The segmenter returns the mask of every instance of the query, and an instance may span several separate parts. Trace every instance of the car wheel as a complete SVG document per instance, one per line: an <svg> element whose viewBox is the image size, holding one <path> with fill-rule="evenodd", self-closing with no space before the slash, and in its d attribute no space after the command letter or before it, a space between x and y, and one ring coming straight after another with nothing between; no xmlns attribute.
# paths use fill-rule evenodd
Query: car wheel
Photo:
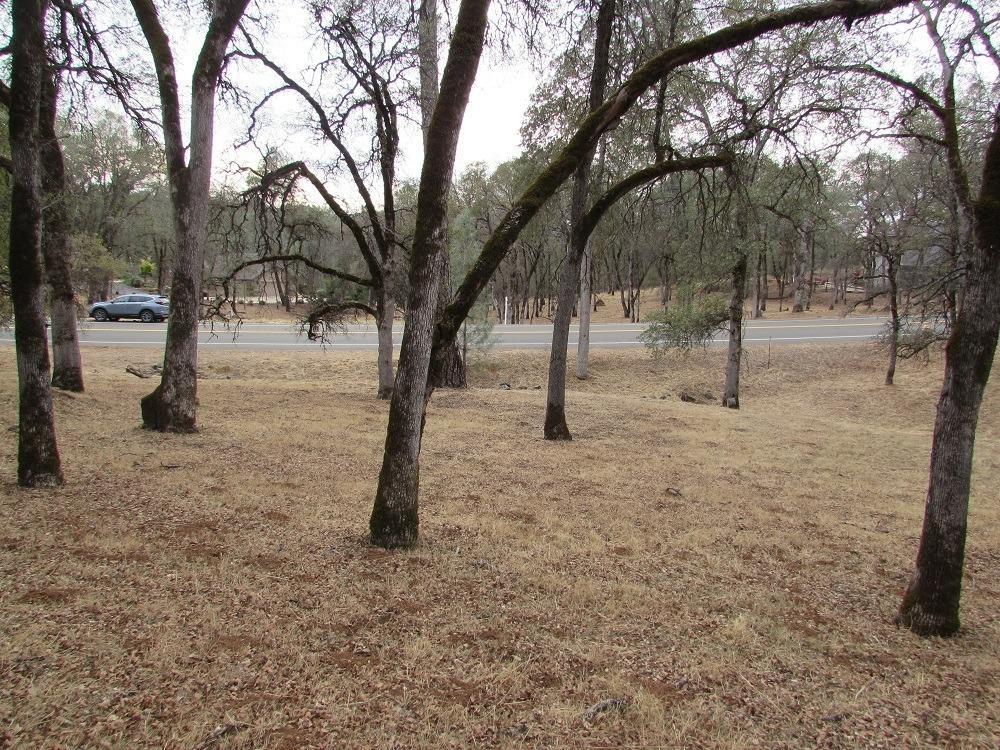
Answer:
<svg viewBox="0 0 1000 750"><path fill-rule="evenodd" d="M99 322L103 322L108 321L109 317L107 313L104 309L99 308L93 311L92 316L94 320Z"/></svg>
<svg viewBox="0 0 1000 750"><path fill-rule="evenodd" d="M156 317L151 310L146 309L141 311L140 316L140 320L144 323L151 323L155 321Z"/></svg>

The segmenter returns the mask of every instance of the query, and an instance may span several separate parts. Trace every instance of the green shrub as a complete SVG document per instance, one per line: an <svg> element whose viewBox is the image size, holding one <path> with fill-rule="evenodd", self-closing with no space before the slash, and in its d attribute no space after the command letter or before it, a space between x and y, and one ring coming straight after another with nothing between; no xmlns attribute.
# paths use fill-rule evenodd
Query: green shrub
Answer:
<svg viewBox="0 0 1000 750"><path fill-rule="evenodd" d="M697 346L706 347L717 332L723 330L730 317L726 301L719 295L710 295L695 299L691 298L669 309L651 314L647 317L648 327L638 336L655 357L661 356L669 349L677 349L686 352Z"/></svg>

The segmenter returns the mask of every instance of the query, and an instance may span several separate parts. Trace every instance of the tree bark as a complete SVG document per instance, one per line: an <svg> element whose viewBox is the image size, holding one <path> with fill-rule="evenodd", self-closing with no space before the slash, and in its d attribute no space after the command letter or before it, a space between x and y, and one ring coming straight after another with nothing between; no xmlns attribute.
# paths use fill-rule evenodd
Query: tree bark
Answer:
<svg viewBox="0 0 1000 750"><path fill-rule="evenodd" d="M443 343L439 351L435 354L430 374L430 388L467 388L466 368L461 349L457 342L457 337L453 337L450 341ZM451 300L451 287L450 280L451 268L449 250L445 247L442 251L439 262L440 266L439 273L441 280L438 293L436 318L441 316L446 309Z"/></svg>
<svg viewBox="0 0 1000 750"><path fill-rule="evenodd" d="M746 253L741 253L732 271L732 291L729 309L729 339L725 388L722 403L726 408L739 409L739 384L742 352L742 328L746 281L748 273L748 261Z"/></svg>
<svg viewBox="0 0 1000 750"><path fill-rule="evenodd" d="M590 324L592 308L592 291L591 286L593 243L589 239L583 255L580 273L580 289L578 345L576 368L576 378L581 379L587 379L588 375L590 336Z"/></svg>
<svg viewBox="0 0 1000 750"><path fill-rule="evenodd" d="M447 206L460 130L484 44L489 0L461 0L438 100L429 127L417 201L417 213L411 258L410 287L405 327L396 379L391 400L383 461L369 527L373 544L388 548L411 547L418 539L419 456L426 405L432 391L428 384L440 272L439 256L446 243Z"/></svg>
<svg viewBox="0 0 1000 750"><path fill-rule="evenodd" d="M142 421L146 428L167 432L193 432L196 428L197 342L201 295L202 270L211 174L215 98L226 50L237 24L244 13L248 0L220 0L212 5L211 20L193 73L189 157L186 163L181 123L177 78L169 42L152 0L132 0L132 6L153 57L160 97L167 170L170 188L176 244L163 372L158 387L141 400Z"/></svg>
<svg viewBox="0 0 1000 750"><path fill-rule="evenodd" d="M391 274L387 274L383 279L383 284L376 292L378 296L377 308L378 354L377 353L378 386L377 399L388 400L391 396L393 385L393 342L392 338L395 310L395 304L390 286L391 282Z"/></svg>
<svg viewBox="0 0 1000 750"><path fill-rule="evenodd" d="M440 387L447 388L463 388L467 386L465 362L462 353L462 349L456 337L435 351L432 361L430 375L430 384L432 389Z"/></svg>
<svg viewBox="0 0 1000 750"><path fill-rule="evenodd" d="M62 150L55 129L57 110L59 73L53 69L46 72L42 82L39 115L41 184L46 200L43 216L42 251L45 264L45 271L51 293L51 322L53 366L52 373L52 386L63 390L82 393L84 385L77 327L77 310L71 270L70 222L66 197L65 167Z"/></svg>
<svg viewBox="0 0 1000 750"><path fill-rule="evenodd" d="M932 441L929 482L923 526L915 571L903 599L896 622L921 635L950 636L960 628L959 612L965 549L973 452L980 407L994 360L1000 328L1000 107L993 114L993 128L986 152L980 195L974 206L974 242L966 278L964 298L946 348L946 367Z"/></svg>
<svg viewBox="0 0 1000 750"><path fill-rule="evenodd" d="M11 71L9 118L8 122L13 180L11 195L9 262L11 296L14 309L14 330L19 390L17 482L23 487L59 486L63 480L56 438L51 387L49 379L49 358L42 295L40 156L37 135L39 128L39 110L44 62L44 24L42 3L38 0L12 0Z"/></svg>
<svg viewBox="0 0 1000 750"><path fill-rule="evenodd" d="M900 323L898 300L897 268L895 257L890 254L886 256L887 266L887 275L889 287L890 322L889 360L885 380L885 385L893 385L897 359L901 324Z"/></svg>

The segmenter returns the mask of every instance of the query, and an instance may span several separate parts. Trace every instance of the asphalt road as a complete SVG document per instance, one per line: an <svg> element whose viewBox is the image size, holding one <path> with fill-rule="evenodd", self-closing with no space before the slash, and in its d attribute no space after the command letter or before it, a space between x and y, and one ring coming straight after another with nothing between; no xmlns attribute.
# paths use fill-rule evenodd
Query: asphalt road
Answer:
<svg viewBox="0 0 1000 750"><path fill-rule="evenodd" d="M860 342L872 339L884 324L884 318L866 317L862 318L846 318L748 321L744 340L746 344L819 343L843 343ZM200 347L217 349L274 350L288 351L321 349L323 345L309 340L287 324L258 324L243 324L234 340L233 332L216 326L214 333L209 327L203 327L199 340ZM81 324L80 337L82 345L163 348L166 325L127 322L99 323L89 321ZM497 349L544 349L551 345L551 325L494 326L491 339ZM591 347L596 348L621 348L642 346L637 337L646 325L622 323L591 325ZM329 349L362 350L378 348L374 326L351 326L344 334L338 335L325 345ZM13 331L0 329L0 346L13 344ZM398 347L402 333L402 324L396 326L394 339ZM570 334L570 346L577 344L577 329L574 325ZM713 342L718 345L727 342L727 334L719 334Z"/></svg>

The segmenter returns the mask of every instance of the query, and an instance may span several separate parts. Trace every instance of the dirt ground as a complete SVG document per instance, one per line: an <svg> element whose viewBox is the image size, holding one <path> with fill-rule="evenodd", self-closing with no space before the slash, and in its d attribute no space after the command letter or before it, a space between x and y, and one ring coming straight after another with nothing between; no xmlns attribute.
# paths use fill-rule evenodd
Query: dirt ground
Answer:
<svg viewBox="0 0 1000 750"><path fill-rule="evenodd" d="M13 351L0 348L0 739L1 747L336 748L588 747L797 748L1000 747L1000 391L994 382L985 405L977 445L961 633L955 640L919 639L890 622L915 557L941 363L904 363L892 388L882 386L882 355L867 347L800 347L750 350L741 411L716 407L724 353L719 349L653 362L643 351L593 351L593 380L571 381L568 407L573 443L542 441L544 358L540 353L496 353L475 364L470 390L437 393L430 407L422 458L421 543L413 552L389 553L369 547L364 537L382 451L387 404L374 399L375 359L338 353L208 354L201 363L199 433L182 437L149 433L138 428L138 400L153 384L124 373L126 363L150 363L148 351L85 349L87 393L55 396L66 486L55 491L25 491L14 486L16 391Z"/></svg>

